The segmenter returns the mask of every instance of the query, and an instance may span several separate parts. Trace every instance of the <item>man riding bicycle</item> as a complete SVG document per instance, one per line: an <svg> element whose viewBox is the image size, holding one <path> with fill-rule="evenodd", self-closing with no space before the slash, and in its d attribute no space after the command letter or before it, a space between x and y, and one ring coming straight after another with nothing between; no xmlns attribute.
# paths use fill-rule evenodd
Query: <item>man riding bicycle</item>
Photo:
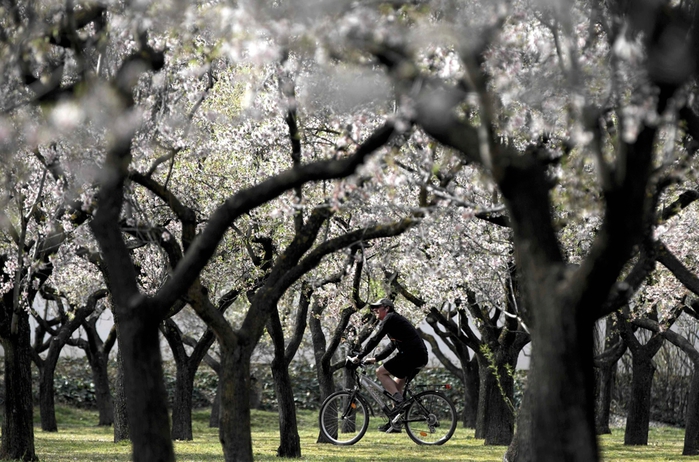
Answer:
<svg viewBox="0 0 699 462"><path fill-rule="evenodd" d="M428 360L428 355L426 347L416 328L403 316L395 312L393 302L387 297L370 304L370 308L380 321L378 329L356 358L352 358L352 362L358 362L376 347L386 334L391 341L389 345L372 358L367 358L364 362L370 364L379 361L380 366L376 370L377 377L384 388L399 403L403 401L403 391L407 378L415 375L419 369L425 366ZM389 432L398 432L401 430L391 427L390 423L380 429ZM398 353L382 365L380 361L388 357L397 348Z"/></svg>

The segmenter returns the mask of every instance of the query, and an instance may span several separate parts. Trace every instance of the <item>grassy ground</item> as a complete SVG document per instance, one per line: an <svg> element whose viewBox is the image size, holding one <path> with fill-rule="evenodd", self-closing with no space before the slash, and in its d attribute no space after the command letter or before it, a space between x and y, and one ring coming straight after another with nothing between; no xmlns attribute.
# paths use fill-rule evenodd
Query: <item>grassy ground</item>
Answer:
<svg viewBox="0 0 699 462"><path fill-rule="evenodd" d="M401 460L406 462L441 461L488 462L501 461L506 447L485 447L482 440L473 439L473 431L459 428L452 439L442 447L424 447L415 445L405 433L388 435L378 432L375 428L379 422L370 422L370 429L362 440L354 446L342 447L315 443L317 436L316 413L300 412L299 419L303 456L299 461L348 462L390 461ZM45 462L106 461L125 462L130 460L130 443L114 444L112 429L93 426L97 419L94 413L61 407L58 411L59 432L47 433L36 428L35 437L37 455ZM615 429L612 435L604 435L600 440L604 462L671 461L684 462L699 461L699 457L681 457L683 442L683 429L660 427L651 429L649 446L640 447L623 446L623 429ZM176 459L181 462L222 461L222 452L216 429L208 428L208 411L196 411L194 417L194 441L175 443ZM272 413L255 411L253 415L253 444L256 461L277 461L276 450L279 443L276 416Z"/></svg>

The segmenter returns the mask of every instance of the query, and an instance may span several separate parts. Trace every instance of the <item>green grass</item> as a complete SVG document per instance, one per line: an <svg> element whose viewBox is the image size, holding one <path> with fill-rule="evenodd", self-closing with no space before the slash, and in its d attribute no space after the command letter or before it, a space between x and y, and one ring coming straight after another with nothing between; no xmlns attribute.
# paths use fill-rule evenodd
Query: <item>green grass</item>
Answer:
<svg viewBox="0 0 699 462"><path fill-rule="evenodd" d="M381 422L373 420L365 437L354 446L344 447L315 443L318 433L315 412L302 411L298 414L302 449L302 461L344 462L387 461L401 460L407 462L430 461L501 462L505 447L485 447L482 440L473 439L473 430L459 428L448 443L440 447L425 447L414 444L405 433L387 435L379 432L374 428ZM98 416L93 412L63 407L59 407L56 412L60 430L55 433L42 432L38 427L35 431L36 453L43 462L107 461L129 462L131 448L129 442L113 443L112 429L94 426ZM699 457L681 457L684 433L682 429L665 427L651 429L648 446L632 447L623 445L623 429L614 429L612 435L604 435L600 439L604 462L671 461L684 462L699 461ZM221 461L223 457L216 429L208 428L208 411L196 411L193 417L194 442L175 442L176 459L181 462L192 462ZM275 452L279 444L278 433L278 422L275 414L269 412L253 411L253 447L256 461L280 461Z"/></svg>

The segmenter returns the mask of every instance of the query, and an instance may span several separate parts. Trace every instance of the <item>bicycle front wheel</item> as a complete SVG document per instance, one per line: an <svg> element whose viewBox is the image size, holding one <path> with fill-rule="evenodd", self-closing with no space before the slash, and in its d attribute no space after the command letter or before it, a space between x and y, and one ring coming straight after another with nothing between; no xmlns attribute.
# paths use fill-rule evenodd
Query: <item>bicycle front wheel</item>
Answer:
<svg viewBox="0 0 699 462"><path fill-rule="evenodd" d="M319 422L321 432L325 438L334 444L339 445L350 445L355 443L361 439L367 430L369 422L368 410L365 402L357 393L348 391L340 391L332 394L323 402L320 411Z"/></svg>
<svg viewBox="0 0 699 462"><path fill-rule="evenodd" d="M407 433L412 440L418 444L429 445L442 445L451 438L456 428L456 411L454 406L448 398L440 392L430 390L418 394L406 412L405 426Z"/></svg>

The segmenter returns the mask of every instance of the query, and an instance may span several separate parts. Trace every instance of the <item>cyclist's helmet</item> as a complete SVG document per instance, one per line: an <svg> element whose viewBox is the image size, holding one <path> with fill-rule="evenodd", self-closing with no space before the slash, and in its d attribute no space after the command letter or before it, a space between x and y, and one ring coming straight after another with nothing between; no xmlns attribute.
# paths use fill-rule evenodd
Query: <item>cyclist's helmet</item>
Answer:
<svg viewBox="0 0 699 462"><path fill-rule="evenodd" d="M394 311L394 305L393 301L388 298L383 298L381 299L369 304L369 306L372 310L383 306L389 308L389 311Z"/></svg>

